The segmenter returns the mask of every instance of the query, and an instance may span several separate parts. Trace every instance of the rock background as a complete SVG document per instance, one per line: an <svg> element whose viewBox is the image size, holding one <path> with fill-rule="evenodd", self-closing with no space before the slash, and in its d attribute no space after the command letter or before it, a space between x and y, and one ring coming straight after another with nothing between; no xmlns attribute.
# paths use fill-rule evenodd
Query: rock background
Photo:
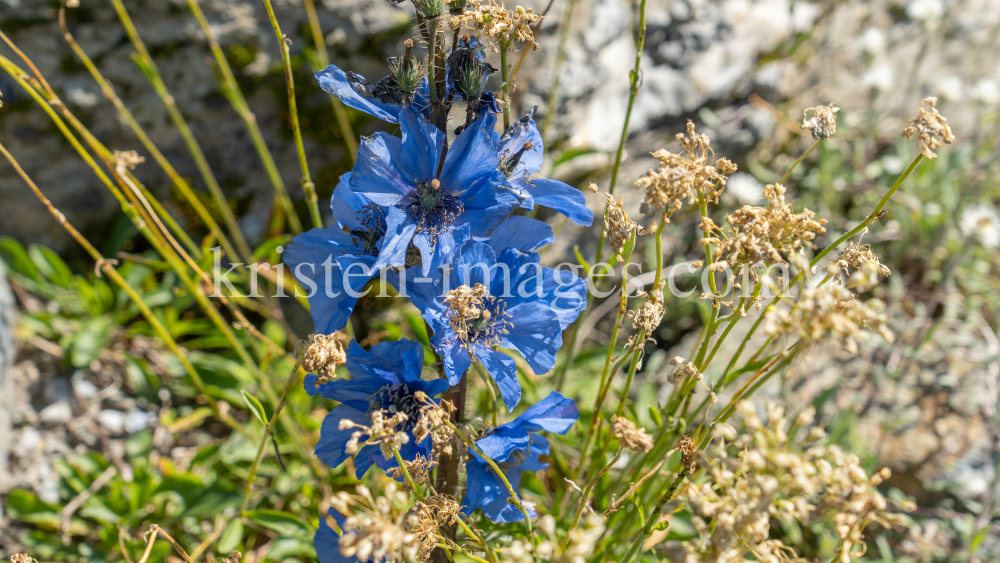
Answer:
<svg viewBox="0 0 1000 563"><path fill-rule="evenodd" d="M7 468L10 449L11 425L11 417L15 406L12 399L13 380L14 376L13 369L15 358L14 327L16 322L17 312L16 304L6 279L4 268L0 263L0 483L6 482L9 478Z"/></svg>

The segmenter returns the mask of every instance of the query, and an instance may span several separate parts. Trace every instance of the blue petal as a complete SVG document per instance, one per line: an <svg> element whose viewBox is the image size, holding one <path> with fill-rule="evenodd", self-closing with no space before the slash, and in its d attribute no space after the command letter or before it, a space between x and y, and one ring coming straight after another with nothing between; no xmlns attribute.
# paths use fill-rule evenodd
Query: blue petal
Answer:
<svg viewBox="0 0 1000 563"><path fill-rule="evenodd" d="M573 400L566 397L559 392L553 391L546 398L532 406L509 424L518 424L530 432L545 431L565 434L579 418L579 412Z"/></svg>
<svg viewBox="0 0 1000 563"><path fill-rule="evenodd" d="M424 361L424 353L422 343L404 339L390 342L380 342L366 352L355 340L350 342L345 365L353 377L371 377L385 379L395 384L419 380L423 369Z"/></svg>
<svg viewBox="0 0 1000 563"><path fill-rule="evenodd" d="M315 453L318 458L331 468L336 468L351 456L345 452L345 445L355 430L351 429L340 430L339 426L341 419L348 419L360 424L367 426L369 422L365 417L365 413L345 405L338 405L324 419L321 426L320 437L315 447Z"/></svg>
<svg viewBox="0 0 1000 563"><path fill-rule="evenodd" d="M509 411L513 411L521 399L521 388L517 378L517 371L515 361L505 353L481 346L476 346L476 355L498 386L504 401Z"/></svg>
<svg viewBox="0 0 1000 563"><path fill-rule="evenodd" d="M497 262L495 252L487 244L480 242L471 242L464 247L457 261L454 265L451 275L451 283L450 287L454 288L464 284L473 287L479 282L487 287L491 287L491 282L496 272L495 267Z"/></svg>
<svg viewBox="0 0 1000 563"><path fill-rule="evenodd" d="M495 146L491 137L492 126L486 127L490 121L495 122L495 118L486 117L475 122L455 139L448 152L440 178L443 189L452 194L461 194L472 188L478 179L491 177L497 169L499 162Z"/></svg>
<svg viewBox="0 0 1000 563"><path fill-rule="evenodd" d="M356 302L345 290L342 263L346 253L358 252L352 237L335 228L315 228L296 237L286 250L283 259L308 295L315 333L330 334L345 327ZM368 267L374 262L374 258L366 256L351 256L346 263L360 262ZM368 280L351 277L352 286L360 281L362 287Z"/></svg>
<svg viewBox="0 0 1000 563"><path fill-rule="evenodd" d="M429 258L423 258L421 275L428 276L433 271L436 278L445 265L449 266L454 263L458 254L471 238L470 225L465 224L454 227L437 236L437 244L433 247ZM419 237L415 237L415 242Z"/></svg>
<svg viewBox="0 0 1000 563"><path fill-rule="evenodd" d="M377 205L390 206L409 200L416 191L416 187L411 176L396 163L402 150L402 143L400 138L379 131L371 137L362 137L354 167L349 182L351 190L364 195Z"/></svg>
<svg viewBox="0 0 1000 563"><path fill-rule="evenodd" d="M523 303L507 309L512 326L502 342L503 347L514 348L520 352L536 374L541 375L551 370L555 362L555 354L562 345L561 327L557 316L551 309L531 303Z"/></svg>
<svg viewBox="0 0 1000 563"><path fill-rule="evenodd" d="M524 450L530 446L531 440L528 431L519 425L508 423L493 429L490 433L476 441L476 445L486 456L498 463L505 463L514 452ZM473 458L485 461L479 454L470 449L470 454Z"/></svg>
<svg viewBox="0 0 1000 563"><path fill-rule="evenodd" d="M499 523L510 523L522 521L524 516L519 509L508 501L509 493L504 485L500 483L503 488L500 495L490 503L480 508L483 512L491 521ZM520 483L522 471L520 467L516 467L506 471L505 475L513 490L517 493ZM529 509L528 512L531 517L537 516L534 510Z"/></svg>
<svg viewBox="0 0 1000 563"><path fill-rule="evenodd" d="M506 248L513 248L528 251L533 251L545 245L552 243L555 239L552 229L546 223L524 216L514 216L507 219L496 228L490 236L488 243L499 257Z"/></svg>
<svg viewBox="0 0 1000 563"><path fill-rule="evenodd" d="M439 159L448 136L424 118L415 108L407 107L400 112L400 119L402 138L402 150L399 156L399 161L402 165L402 169L416 181L430 181L436 177ZM442 186L446 185L442 178Z"/></svg>
<svg viewBox="0 0 1000 563"><path fill-rule="evenodd" d="M347 172L340 177L331 198L331 209L334 219L338 226L353 229L361 227L361 222L358 215L365 207L371 203L365 196L351 191L349 185L351 173Z"/></svg>
<svg viewBox="0 0 1000 563"><path fill-rule="evenodd" d="M531 443L529 455L521 465L521 470L533 472L542 470L548 467L548 464L540 461L539 456L549 454L549 442L545 437L540 434L531 434Z"/></svg>
<svg viewBox="0 0 1000 563"><path fill-rule="evenodd" d="M468 351L454 333L449 328L435 333L431 340L432 344L442 358L445 374L450 385L456 385L460 382L462 377L469 368L471 363Z"/></svg>
<svg viewBox="0 0 1000 563"><path fill-rule="evenodd" d="M398 207L390 207L386 219L386 232L381 243L378 259L374 262L373 269L377 271L389 266L405 266L406 253L417 227L417 223L413 215Z"/></svg>
<svg viewBox="0 0 1000 563"><path fill-rule="evenodd" d="M542 167L544 150L542 137L533 118L536 108L532 109L530 113L518 119L500 138L498 152L502 155L507 152L512 155L518 152L527 141L533 144L532 148L524 152L512 176L516 175L520 176L526 172L529 177Z"/></svg>
<svg viewBox="0 0 1000 563"><path fill-rule="evenodd" d="M373 97L366 97L359 93L350 85L344 72L333 64L325 69L316 73L315 76L323 90L338 97L347 106L364 112L391 123L398 123L397 113L400 107L390 103L385 103Z"/></svg>
<svg viewBox="0 0 1000 563"><path fill-rule="evenodd" d="M542 272L543 280L543 293L550 308L557 314L562 330L566 330L577 318L587 305L586 281L569 270L556 270L544 267Z"/></svg>
<svg viewBox="0 0 1000 563"><path fill-rule="evenodd" d="M391 270L387 273L387 280L402 296L406 298L420 311L426 315L429 311L435 315L443 314L446 308L438 299L439 286L437 280L419 277L419 272L415 269L405 269L398 272ZM432 322L429 318L427 322Z"/></svg>
<svg viewBox="0 0 1000 563"><path fill-rule="evenodd" d="M557 180L543 179L534 179L530 181L533 185L530 192L535 204L548 207L564 215L576 224L583 226L591 226L594 218L592 211L587 207L584 193L580 190Z"/></svg>
<svg viewBox="0 0 1000 563"><path fill-rule="evenodd" d="M499 498L504 500L509 496L505 486L493 470L486 462L475 459L471 459L466 465L466 493L462 501L463 513L470 514L476 509L489 505Z"/></svg>
<svg viewBox="0 0 1000 563"><path fill-rule="evenodd" d="M351 379L343 379L339 378L323 384L319 388L315 386L316 377L311 374L303 381L308 394L313 395L318 394L323 397L338 402L361 412L367 412L370 397L386 385L392 384L396 381L381 377L372 377L356 376Z"/></svg>

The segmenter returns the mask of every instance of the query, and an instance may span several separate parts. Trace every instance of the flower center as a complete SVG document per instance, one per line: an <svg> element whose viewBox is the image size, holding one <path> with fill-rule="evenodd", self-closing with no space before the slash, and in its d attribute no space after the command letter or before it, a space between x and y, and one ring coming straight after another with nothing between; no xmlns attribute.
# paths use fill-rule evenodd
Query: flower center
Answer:
<svg viewBox="0 0 1000 563"><path fill-rule="evenodd" d="M369 406L366 416L370 421L374 412L382 410L387 411L390 416L398 412L402 412L407 415L407 421L403 424L402 431L411 431L416 423L419 415L420 403L410 391L406 384L387 384L369 397Z"/></svg>
<svg viewBox="0 0 1000 563"><path fill-rule="evenodd" d="M451 326L459 338L467 348L474 343L494 348L498 347L503 337L513 326L507 319L510 315L505 312L505 304L502 299L489 295L483 284L477 284L473 287L463 285L449 292L445 300L449 307L447 314Z"/></svg>
<svg viewBox="0 0 1000 563"><path fill-rule="evenodd" d="M369 204L357 212L360 222L360 226L349 231L353 238L353 243L362 250L361 254L368 255L377 255L379 252L377 245L378 241L383 238L386 230L385 212L381 207L374 204Z"/></svg>
<svg viewBox="0 0 1000 563"><path fill-rule="evenodd" d="M459 198L445 192L441 187L439 180L435 179L428 182L418 182L416 200L408 206L408 210L418 221L416 233L429 233L433 239L447 229L464 210L464 204Z"/></svg>

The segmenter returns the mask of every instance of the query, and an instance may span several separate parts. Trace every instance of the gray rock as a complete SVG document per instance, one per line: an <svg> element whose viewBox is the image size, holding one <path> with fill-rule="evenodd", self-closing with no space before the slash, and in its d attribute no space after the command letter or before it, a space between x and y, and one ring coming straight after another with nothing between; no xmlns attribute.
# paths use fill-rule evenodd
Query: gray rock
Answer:
<svg viewBox="0 0 1000 563"><path fill-rule="evenodd" d="M72 408L68 402L64 401L58 401L44 408L39 414L41 421L50 424L65 424L71 421L73 417Z"/></svg>
<svg viewBox="0 0 1000 563"><path fill-rule="evenodd" d="M13 332L16 320L16 305L5 275L3 264L0 262L0 483L6 482L9 475L8 467L11 444L12 423L14 404L12 403L13 391L13 371L15 355Z"/></svg>

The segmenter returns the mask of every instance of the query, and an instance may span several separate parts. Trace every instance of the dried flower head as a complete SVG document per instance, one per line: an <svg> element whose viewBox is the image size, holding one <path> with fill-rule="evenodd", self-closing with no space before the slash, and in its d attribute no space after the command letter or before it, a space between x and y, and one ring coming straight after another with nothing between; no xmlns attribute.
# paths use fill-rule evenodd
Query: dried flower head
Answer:
<svg viewBox="0 0 1000 563"><path fill-rule="evenodd" d="M448 423L456 407L450 402L444 399L437 404L422 392L416 392L416 397L420 404L416 422L412 432L418 444L427 438L431 436L435 457L442 455L452 455L454 443L461 440Z"/></svg>
<svg viewBox="0 0 1000 563"><path fill-rule="evenodd" d="M681 463L684 469L684 472L689 475L692 474L697 467L697 463L694 458L696 449L696 445L690 435L684 435L677 446L681 453Z"/></svg>
<svg viewBox="0 0 1000 563"><path fill-rule="evenodd" d="M403 460L403 464L412 481L417 485L427 485L432 481L430 472L439 464L436 461L430 460L418 453L413 461ZM411 489L409 481L404 479L405 474L403 468L396 466L388 469L387 473L395 479L404 481L402 482L403 491L409 493Z"/></svg>
<svg viewBox="0 0 1000 563"><path fill-rule="evenodd" d="M621 441L622 446L634 451L641 452L648 452L653 447L653 437L642 428L637 426L635 423L625 417L615 416L612 420L612 434Z"/></svg>
<svg viewBox="0 0 1000 563"><path fill-rule="evenodd" d="M765 330L770 334L793 334L808 341L818 341L828 333L832 334L844 348L852 354L857 352L857 341L868 339L868 334L864 329L869 325L888 341L893 342L893 336L886 326L887 319L882 301L875 299L864 302L858 301L849 289L839 284L826 283L819 286L805 289L794 306L767 312L765 319Z"/></svg>
<svg viewBox="0 0 1000 563"><path fill-rule="evenodd" d="M687 135L679 133L676 137L684 153L674 154L662 149L651 154L661 162L658 169L649 171L636 181L636 189L645 189L646 193L639 212L658 220L668 221L671 214L681 208L685 199L691 203L713 201L718 204L718 197L724 190L728 176L737 170L736 165L724 158L716 160L707 134L695 134L695 124L691 121L687 121Z"/></svg>
<svg viewBox="0 0 1000 563"><path fill-rule="evenodd" d="M942 142L946 144L952 144L956 139L947 123L947 119L936 110L937 97L927 97L920 104L917 117L909 121L906 128L902 131L902 136L906 138L912 138L916 135L919 145L920 151L926 158L933 159L937 157L935 149L941 146Z"/></svg>
<svg viewBox="0 0 1000 563"><path fill-rule="evenodd" d="M496 348L512 324L506 319L510 316L504 309L504 302L490 295L485 286L478 283L472 287L463 285L449 292L444 301L449 307L447 315L451 326L465 347L468 349L471 341L483 342Z"/></svg>
<svg viewBox="0 0 1000 563"><path fill-rule="evenodd" d="M423 561L428 559L440 539L440 527L454 525L462 506L457 503L454 498L446 494L438 494L429 497L423 502L419 502L408 512L404 521L404 527L408 533L415 537L418 547L416 555L416 560Z"/></svg>
<svg viewBox="0 0 1000 563"><path fill-rule="evenodd" d="M692 362L690 362L679 356L675 356L671 361L672 367L667 376L667 382L675 385L679 382L688 378L693 378L699 380L703 380L703 375Z"/></svg>
<svg viewBox="0 0 1000 563"><path fill-rule="evenodd" d="M691 561L744 561L747 554L760 561L793 562L804 561L789 547L770 537L772 521L796 521L804 526L819 519L828 518L833 521L841 541L840 550L842 563L849 563L851 546L861 541L861 533L871 522L886 526L899 521L897 516L885 512L886 502L875 488L889 473L883 470L870 478L861 467L859 457L845 454L836 445L826 446L818 445L809 438L799 443L791 443L783 408L774 404L767 405L767 425L760 421L753 406L744 401L736 406L748 430L727 447L713 441L700 457L708 479L700 484L691 484L681 491L696 516L692 521L700 536L692 541L666 546L677 554L674 560Z"/></svg>
<svg viewBox="0 0 1000 563"><path fill-rule="evenodd" d="M390 482L385 487L384 496L373 497L369 489L363 485L357 485L355 496L342 492L331 500L332 507L346 517L342 526L343 533L339 541L339 551L345 557L354 557L363 562L371 559L391 563L414 560L420 551L420 542L415 535L407 530L408 512L406 508L408 501L407 495L397 489L396 483Z"/></svg>
<svg viewBox="0 0 1000 563"><path fill-rule="evenodd" d="M335 334L327 335L319 334L313 336L312 341L306 351L302 367L308 372L317 374L316 386L318 386L336 377L336 368L346 362L346 353L339 339L339 335Z"/></svg>
<svg viewBox="0 0 1000 563"><path fill-rule="evenodd" d="M628 311L628 318L631 320L634 331L642 331L647 336L652 335L655 330L660 324L664 315L663 300L663 289L666 282L662 281L657 289L652 290L648 295L640 290L637 295L641 297L648 297L639 308Z"/></svg>
<svg viewBox="0 0 1000 563"><path fill-rule="evenodd" d="M409 442L410 436L403 428L409 417L404 411L392 413L386 410L379 409L368 413L371 422L371 426L365 426L346 418L339 421L339 430L355 429L345 447L345 451L350 454L358 453L363 446L379 444L382 455L386 459L392 459L402 446ZM361 439L367 436L363 442Z"/></svg>
<svg viewBox="0 0 1000 563"><path fill-rule="evenodd" d="M513 10L508 10L502 3L498 3L493 0L468 0L465 12L452 16L449 23L453 30L458 30L463 26L481 30L489 40L489 44L494 51L498 51L498 46L509 48L515 41L530 44L533 50L537 50L539 46L535 41L532 26L541 20L543 16L533 13L532 9L518 6Z"/></svg>
<svg viewBox="0 0 1000 563"><path fill-rule="evenodd" d="M10 556L11 563L39 563L33 558L32 558L26 554L15 554Z"/></svg>
<svg viewBox="0 0 1000 563"><path fill-rule="evenodd" d="M804 129L810 130L814 139L818 140L828 138L835 134L836 130L836 118L835 114L840 109L832 103L827 106L819 106L805 109L803 113L803 118L801 126Z"/></svg>
<svg viewBox="0 0 1000 563"><path fill-rule="evenodd" d="M125 151L121 151L115 150L113 153L116 168L119 170L125 169L132 170L137 166L145 161L145 157L139 156L137 152L133 150Z"/></svg>
<svg viewBox="0 0 1000 563"><path fill-rule="evenodd" d="M631 237L633 232L637 230L638 225L630 219L624 208L623 197L619 194L617 199L609 193L602 193L607 200L608 206L604 219L604 236L612 250L620 261L624 261L624 247Z"/></svg>
<svg viewBox="0 0 1000 563"><path fill-rule="evenodd" d="M856 288L861 291L866 290L876 285L881 277L887 277L892 274L888 267L882 264L876 254L871 250L870 245L861 246L850 240L847 248L839 254L836 264L839 269L850 273L847 285L851 288Z"/></svg>
<svg viewBox="0 0 1000 563"><path fill-rule="evenodd" d="M725 218L730 229L721 229L708 216L702 219L701 229L712 235L703 239L703 244L713 244L715 263L724 263L729 267L750 266L758 264L786 263L783 256L810 244L818 235L825 232L825 220L815 218L815 213L805 208L801 213L794 213L791 204L785 204L785 187L780 184L771 184L764 187L764 194L770 202L767 207L744 206ZM750 275L757 276L752 269Z"/></svg>

